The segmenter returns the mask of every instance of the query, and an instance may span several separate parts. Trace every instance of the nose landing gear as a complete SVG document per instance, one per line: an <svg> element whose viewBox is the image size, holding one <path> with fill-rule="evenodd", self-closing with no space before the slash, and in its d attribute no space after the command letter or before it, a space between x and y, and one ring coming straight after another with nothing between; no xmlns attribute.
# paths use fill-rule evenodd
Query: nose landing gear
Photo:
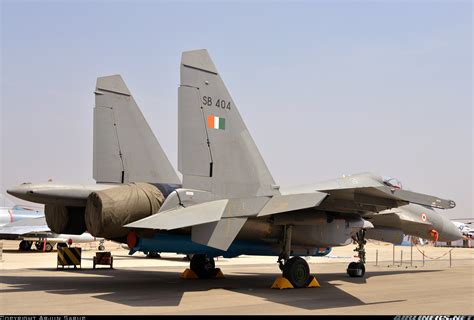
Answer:
<svg viewBox="0 0 474 320"><path fill-rule="evenodd" d="M356 233L354 241L359 245L353 250L359 253L358 254L359 262L352 262L348 265L347 272L350 277L363 277L365 274L365 268L366 256L365 245L367 242L365 239L365 228Z"/></svg>

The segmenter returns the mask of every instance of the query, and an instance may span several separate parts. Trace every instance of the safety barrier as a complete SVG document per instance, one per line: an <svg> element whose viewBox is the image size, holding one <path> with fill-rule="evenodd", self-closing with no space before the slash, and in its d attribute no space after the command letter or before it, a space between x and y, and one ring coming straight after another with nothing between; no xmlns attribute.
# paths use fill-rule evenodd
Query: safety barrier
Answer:
<svg viewBox="0 0 474 320"><path fill-rule="evenodd" d="M61 267L63 268L67 266L68 267L72 266L77 269L77 266L81 267L81 252L82 254L81 248L75 248L65 247L63 248L58 248L57 255L57 268Z"/></svg>

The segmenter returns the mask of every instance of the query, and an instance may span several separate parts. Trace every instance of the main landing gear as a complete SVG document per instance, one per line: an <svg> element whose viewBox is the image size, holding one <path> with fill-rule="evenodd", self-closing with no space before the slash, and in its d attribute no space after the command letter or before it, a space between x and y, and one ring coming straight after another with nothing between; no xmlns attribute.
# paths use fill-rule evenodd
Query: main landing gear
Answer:
<svg viewBox="0 0 474 320"><path fill-rule="evenodd" d="M19 245L19 250L22 251L29 251L31 248L33 243L32 241L22 240Z"/></svg>
<svg viewBox="0 0 474 320"><path fill-rule="evenodd" d="M191 259L190 264L190 269L196 274L198 278L202 279L203 278L211 278L215 277L220 270L215 267L215 263L213 258L208 256L204 254L194 254Z"/></svg>
<svg viewBox="0 0 474 320"><path fill-rule="evenodd" d="M39 251L44 251L49 252L53 250L54 245L52 243L48 242L46 242L46 244L42 241L36 241L35 244L36 249ZM46 247L43 246L47 245L46 246Z"/></svg>
<svg viewBox="0 0 474 320"><path fill-rule="evenodd" d="M358 254L359 262L352 262L348 265L347 272L350 277L363 277L365 273L365 266L366 256L365 245L367 242L365 239L365 228L356 233L356 237L354 239L358 246L353 250L359 253Z"/></svg>
<svg viewBox="0 0 474 320"><path fill-rule="evenodd" d="M310 273L310 269L308 263L303 258L299 257L294 257L290 258L291 248L292 226L284 226L283 250L278 259L279 266L282 271L283 278L286 278L291 284L295 288L301 288L306 287L310 284L314 277L312 277Z"/></svg>

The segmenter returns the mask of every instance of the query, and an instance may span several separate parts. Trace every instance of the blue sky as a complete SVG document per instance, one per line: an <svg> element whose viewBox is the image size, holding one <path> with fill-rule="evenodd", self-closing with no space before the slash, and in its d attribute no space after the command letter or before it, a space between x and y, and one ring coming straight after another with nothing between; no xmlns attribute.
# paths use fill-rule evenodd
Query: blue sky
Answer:
<svg viewBox="0 0 474 320"><path fill-rule="evenodd" d="M156 1L1 1L1 162L0 191L25 181L43 182L51 178L55 181L69 183L92 183L92 128L93 92L97 76L121 73L156 135L174 165L177 161L177 93L180 55L183 50L207 48L211 55L276 181L282 185L306 184L362 171L371 171L384 175L397 177L412 190L454 199L459 206L446 213L451 217L473 216L472 3L468 1L306 1L178 2Z"/></svg>

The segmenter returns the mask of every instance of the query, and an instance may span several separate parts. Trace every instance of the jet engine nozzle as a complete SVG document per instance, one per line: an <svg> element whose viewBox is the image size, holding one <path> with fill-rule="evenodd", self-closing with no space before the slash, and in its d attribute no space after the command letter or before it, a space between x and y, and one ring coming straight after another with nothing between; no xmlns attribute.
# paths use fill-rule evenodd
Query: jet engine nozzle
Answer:
<svg viewBox="0 0 474 320"><path fill-rule="evenodd" d="M435 242L438 241L439 237L439 232L437 230L433 229L429 231L430 238L432 238Z"/></svg>

